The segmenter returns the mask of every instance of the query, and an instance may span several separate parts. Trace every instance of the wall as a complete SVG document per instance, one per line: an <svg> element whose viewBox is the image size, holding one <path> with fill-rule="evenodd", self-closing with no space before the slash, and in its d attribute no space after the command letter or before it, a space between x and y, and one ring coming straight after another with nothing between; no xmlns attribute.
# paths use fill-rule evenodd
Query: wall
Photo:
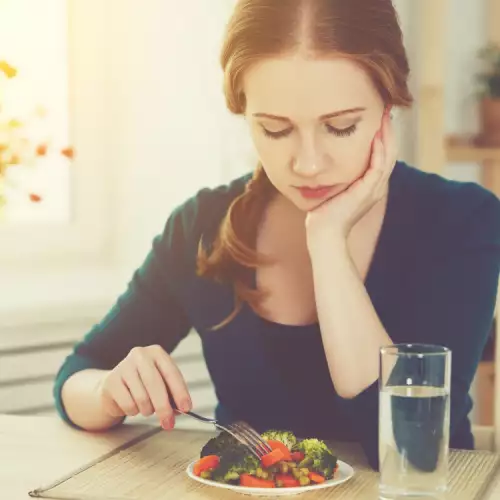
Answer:
<svg viewBox="0 0 500 500"><path fill-rule="evenodd" d="M463 0L448 0L450 4L450 15L447 32L447 54L445 110L445 122L447 134L472 134L478 131L478 116L475 98L475 83L474 74L478 69L477 52L486 42L486 31L487 21L486 16L487 6L484 0L477 1ZM447 170L449 176L459 180L468 180L479 181L479 166L472 164L466 164L458 165L450 164Z"/></svg>
<svg viewBox="0 0 500 500"><path fill-rule="evenodd" d="M477 108L475 98L475 84L474 75L478 68L478 63L476 57L478 49L486 42L486 1L446 0L448 4L448 23L443 28L443 36L446 42L446 75L445 98L445 125L447 134L472 134L477 132L478 126ZM410 0L393 0L400 16L408 54L412 71L410 86L417 100L417 105L412 111L403 114L400 123L400 158L411 163L415 162L414 140L418 115L418 92L419 68L418 39L426 34L419 31L417 20L418 2ZM474 164L448 164L443 175L458 180L479 182L479 167Z"/></svg>

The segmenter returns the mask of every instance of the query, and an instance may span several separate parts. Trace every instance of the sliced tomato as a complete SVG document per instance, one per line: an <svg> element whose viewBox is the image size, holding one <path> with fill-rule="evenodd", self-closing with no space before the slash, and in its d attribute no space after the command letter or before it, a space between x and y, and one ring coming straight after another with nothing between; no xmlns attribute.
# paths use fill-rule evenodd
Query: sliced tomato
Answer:
<svg viewBox="0 0 500 500"><path fill-rule="evenodd" d="M305 459L305 454L302 452L298 451L296 452L292 452L291 455L291 460L295 462L300 462Z"/></svg>
<svg viewBox="0 0 500 500"><path fill-rule="evenodd" d="M253 488L276 488L274 481L257 478L249 474L240 474L240 485L243 486Z"/></svg>
<svg viewBox="0 0 500 500"><path fill-rule="evenodd" d="M218 456L214 455L209 455L202 458L196 462L193 468L193 472L196 476L200 476L201 473L210 469L214 469L218 467L220 460Z"/></svg>
<svg viewBox="0 0 500 500"><path fill-rule="evenodd" d="M261 458L261 462L264 468L266 468L270 467L283 460L284 458L283 452L278 447L271 452L265 455Z"/></svg>
<svg viewBox="0 0 500 500"><path fill-rule="evenodd" d="M292 457L290 451L286 445L280 441L274 440L269 440L267 441L272 450L279 449L282 451L284 457L283 460L287 461L291 461Z"/></svg>
<svg viewBox="0 0 500 500"><path fill-rule="evenodd" d="M300 482L292 476L287 474L280 474L275 477L276 482L280 481L284 488L285 487L298 487L300 486Z"/></svg>
<svg viewBox="0 0 500 500"><path fill-rule="evenodd" d="M310 472L308 476L311 481L318 484L325 482L326 478L321 475L317 473L313 472Z"/></svg>

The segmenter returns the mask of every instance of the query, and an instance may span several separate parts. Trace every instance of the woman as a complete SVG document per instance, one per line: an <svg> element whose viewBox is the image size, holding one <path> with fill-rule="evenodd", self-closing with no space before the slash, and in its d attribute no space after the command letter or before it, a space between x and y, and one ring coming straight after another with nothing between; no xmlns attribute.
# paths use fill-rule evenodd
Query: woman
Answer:
<svg viewBox="0 0 500 500"><path fill-rule="evenodd" d="M229 25L222 55L228 109L247 118L260 163L255 172L216 189L203 189L173 212L147 258L109 314L75 348L56 377L55 396L59 412L68 423L87 430L102 430L118 424L127 415L155 413L165 429L174 427L174 415L167 396L172 395L180 409L189 410L192 404L184 379L169 354L193 327L200 334L206 360L219 400L217 415L221 420L244 419L257 428L287 428L301 435L360 441L372 465L377 467L377 382L380 347L403 342L442 344L452 349L451 447L474 448L468 414L471 408L469 388L492 324L500 264L500 205L497 198L476 184L452 182L398 162L390 109L410 106L413 101L407 86L409 70L396 13L390 0L239 0Z"/></svg>

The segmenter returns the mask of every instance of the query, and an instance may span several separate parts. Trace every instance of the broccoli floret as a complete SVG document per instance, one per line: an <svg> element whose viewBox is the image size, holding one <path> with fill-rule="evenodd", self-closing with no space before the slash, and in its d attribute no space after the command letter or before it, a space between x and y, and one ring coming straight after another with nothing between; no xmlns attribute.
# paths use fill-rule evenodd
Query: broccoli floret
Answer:
<svg viewBox="0 0 500 500"><path fill-rule="evenodd" d="M331 478L337 463L337 458L328 447L325 442L317 439L304 439L297 443L293 450L298 451L302 451L305 456L304 462L306 462L308 468L323 475L327 479Z"/></svg>
<svg viewBox="0 0 500 500"><path fill-rule="evenodd" d="M297 439L293 433L289 431L275 430L269 430L261 434L262 438L268 440L274 440L279 441L286 445L290 450L296 445Z"/></svg>
<svg viewBox="0 0 500 500"><path fill-rule="evenodd" d="M209 440L203 447L200 454L200 458L209 455L216 455L220 456L223 452L231 449L236 448L244 447L239 441L226 431L222 431L215 437Z"/></svg>
<svg viewBox="0 0 500 500"><path fill-rule="evenodd" d="M209 440L202 449L200 456L215 455L219 456L220 460L219 466L213 473L213 480L225 483L234 482L238 482L240 474L247 473L254 474L256 470L260 465L259 460L251 454L246 446L241 443L229 433L223 431L217 436Z"/></svg>
<svg viewBox="0 0 500 500"><path fill-rule="evenodd" d="M221 455L219 465L214 472L213 479L220 482L227 483L237 483L241 474L255 474L258 467L260 467L260 462L254 455L250 454L244 446L227 450Z"/></svg>

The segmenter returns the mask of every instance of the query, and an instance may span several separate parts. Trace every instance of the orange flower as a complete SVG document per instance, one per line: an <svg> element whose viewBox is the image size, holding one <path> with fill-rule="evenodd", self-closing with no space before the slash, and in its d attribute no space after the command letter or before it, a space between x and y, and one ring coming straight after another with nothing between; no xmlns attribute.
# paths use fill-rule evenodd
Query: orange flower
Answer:
<svg viewBox="0 0 500 500"><path fill-rule="evenodd" d="M70 159L73 159L74 157L74 152L73 148L69 147L61 150L61 154L66 157Z"/></svg>
<svg viewBox="0 0 500 500"><path fill-rule="evenodd" d="M46 155L47 154L47 150L48 148L46 144L40 144L36 149L36 155L41 157Z"/></svg>
<svg viewBox="0 0 500 500"><path fill-rule="evenodd" d="M31 202L38 203L42 201L42 197L39 195L35 193L30 193L29 196Z"/></svg>

